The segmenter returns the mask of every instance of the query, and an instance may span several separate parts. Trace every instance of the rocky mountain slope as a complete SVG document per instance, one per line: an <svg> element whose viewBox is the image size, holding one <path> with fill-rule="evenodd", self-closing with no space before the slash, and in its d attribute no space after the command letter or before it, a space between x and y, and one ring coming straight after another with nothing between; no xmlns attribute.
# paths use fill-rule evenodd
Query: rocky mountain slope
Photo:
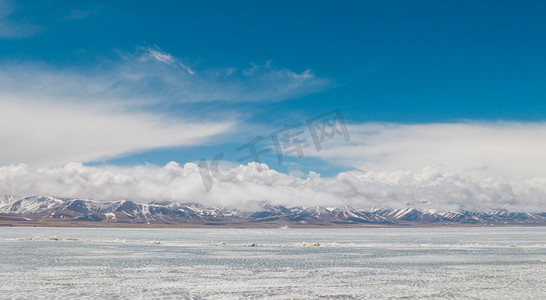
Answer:
<svg viewBox="0 0 546 300"><path fill-rule="evenodd" d="M396 209L357 209L349 207L308 207L263 205L261 211L249 212L226 208L208 207L193 203L154 203L144 204L126 200L110 202L104 202L87 199L69 199L44 196L19 197L15 196L0 196L0 220L4 220L3 224L18 224L18 222L32 222L36 224L56 223L61 224L83 224L100 223L123 224L205 225L248 226L337 226L390 225L546 225L546 213L511 212L504 210L495 210L487 212L419 210L414 208Z"/></svg>

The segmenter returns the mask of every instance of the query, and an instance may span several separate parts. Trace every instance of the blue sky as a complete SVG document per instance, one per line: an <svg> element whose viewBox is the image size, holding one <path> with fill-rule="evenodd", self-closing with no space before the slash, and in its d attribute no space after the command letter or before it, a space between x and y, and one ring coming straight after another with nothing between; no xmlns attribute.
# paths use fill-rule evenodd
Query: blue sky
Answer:
<svg viewBox="0 0 546 300"><path fill-rule="evenodd" d="M262 110L252 116L251 120L264 120L269 111L297 111L306 116L316 114L334 107L341 107L349 120L359 121L427 122L450 121L462 119L544 120L545 79L546 21L543 17L546 7L543 1L467 1L357 1L340 4L326 1L296 1L261 3L253 1L220 2L208 1L160 1L153 5L146 1L135 1L130 5L114 1L87 3L72 3L60 1L8 2L13 11L2 25L20 24L36 30L15 37L0 39L0 59L9 61L38 62L56 67L93 68L108 59L118 60L116 50L134 52L137 47L156 45L196 69L224 67L247 68L251 63L264 64L269 60L276 66L300 72L310 69L319 77L331 80L332 84L320 92L279 102L256 105L241 104L245 109Z"/></svg>
<svg viewBox="0 0 546 300"><path fill-rule="evenodd" d="M225 153L225 163L237 165L242 153L234 150L259 135L266 137L263 148L272 144L266 140L272 132L339 108L351 132L351 142L337 137L319 153L310 147L303 158L288 154L280 166L273 152L263 156L262 161L280 172L304 177L310 170L329 177L348 170L373 171L420 170L438 165L467 175L481 170L491 177L518 173L517 179L540 176L538 165L542 164L542 144L532 144L541 139L546 115L546 17L546 3L539 1L285 1L266 2L246 1L132 1L130 5L120 1L4 1L0 2L0 98L3 108L4 123L0 138L11 147L0 154L0 165L26 164L31 167L54 167L76 162L95 167L152 165L163 166L172 160L182 164ZM416 150L398 153L399 149Z"/></svg>

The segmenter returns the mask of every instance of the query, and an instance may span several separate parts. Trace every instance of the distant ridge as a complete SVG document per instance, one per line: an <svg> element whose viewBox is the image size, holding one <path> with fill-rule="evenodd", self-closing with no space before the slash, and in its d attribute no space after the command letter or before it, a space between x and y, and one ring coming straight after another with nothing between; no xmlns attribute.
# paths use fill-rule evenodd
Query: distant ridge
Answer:
<svg viewBox="0 0 546 300"><path fill-rule="evenodd" d="M259 211L249 212L226 208L208 207L193 203L154 203L144 204L126 200L106 202L75 198L58 198L46 196L19 197L15 196L0 196L0 224L6 226L10 225L61 226L108 226L139 225L185 226L268 227L286 226L317 227L329 226L336 227L355 227L371 225L396 226L416 226L439 225L452 226L485 225L546 225L546 212L540 213L510 212L506 210L496 210L488 212L420 210L412 208L398 209L357 209L346 206L342 207L315 207L263 205Z"/></svg>

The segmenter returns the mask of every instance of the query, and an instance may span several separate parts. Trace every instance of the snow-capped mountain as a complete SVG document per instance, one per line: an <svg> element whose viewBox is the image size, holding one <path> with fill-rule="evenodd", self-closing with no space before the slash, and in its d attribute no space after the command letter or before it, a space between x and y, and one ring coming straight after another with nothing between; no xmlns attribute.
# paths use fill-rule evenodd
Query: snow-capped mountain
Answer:
<svg viewBox="0 0 546 300"><path fill-rule="evenodd" d="M488 212L419 210L414 208L396 209L357 209L350 207L300 207L263 205L260 211L249 212L226 208L208 207L193 203L150 203L146 204L125 200L110 202L104 202L87 199L71 199L42 196L21 197L13 196L0 196L0 224L15 224L19 222L33 222L33 224L61 223L68 224L91 224L81 222L94 222L120 224L169 224L174 225L193 224L197 225L256 226L296 225L317 226L343 226L373 224L392 225L416 225L433 224L456 225L546 225L546 213L533 213L511 212L504 210L496 210Z"/></svg>

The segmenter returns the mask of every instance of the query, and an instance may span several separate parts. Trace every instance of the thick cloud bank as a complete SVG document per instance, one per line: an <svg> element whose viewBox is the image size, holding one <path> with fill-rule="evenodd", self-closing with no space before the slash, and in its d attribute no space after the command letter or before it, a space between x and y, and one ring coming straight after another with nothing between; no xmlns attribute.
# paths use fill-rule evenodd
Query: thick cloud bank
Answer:
<svg viewBox="0 0 546 300"><path fill-rule="evenodd" d="M178 163L172 162L163 167L141 166L127 168L111 167L89 167L76 163L56 168L31 169L23 164L0 167L0 193L5 194L27 195L40 194L62 197L87 197L99 200L109 200L130 199L141 202L160 201L196 202L208 206L224 206L251 210L257 208L256 204L265 204L299 206L338 206L347 205L359 208L384 207L393 208L410 207L449 210L484 210L505 208L514 211L546 211L546 178L537 178L510 182L493 178L478 179L458 174L440 167L428 167L418 172L404 171L369 172L354 171L341 173L334 177L324 178L313 172L302 178L277 172L262 164L261 173L256 162L235 167L229 170L238 174L232 181L221 182L215 181L211 191L206 193L197 165L190 162L181 167Z"/></svg>
<svg viewBox="0 0 546 300"><path fill-rule="evenodd" d="M350 143L343 142L325 143L325 149L320 152L310 152L305 154L319 157L333 163L365 171L372 170L384 171L407 170L419 172L428 166L441 165L462 174L483 178L498 176L511 180L522 180L535 177L546 177L546 122L474 122L414 124L380 123L362 123L349 126L351 137Z"/></svg>

